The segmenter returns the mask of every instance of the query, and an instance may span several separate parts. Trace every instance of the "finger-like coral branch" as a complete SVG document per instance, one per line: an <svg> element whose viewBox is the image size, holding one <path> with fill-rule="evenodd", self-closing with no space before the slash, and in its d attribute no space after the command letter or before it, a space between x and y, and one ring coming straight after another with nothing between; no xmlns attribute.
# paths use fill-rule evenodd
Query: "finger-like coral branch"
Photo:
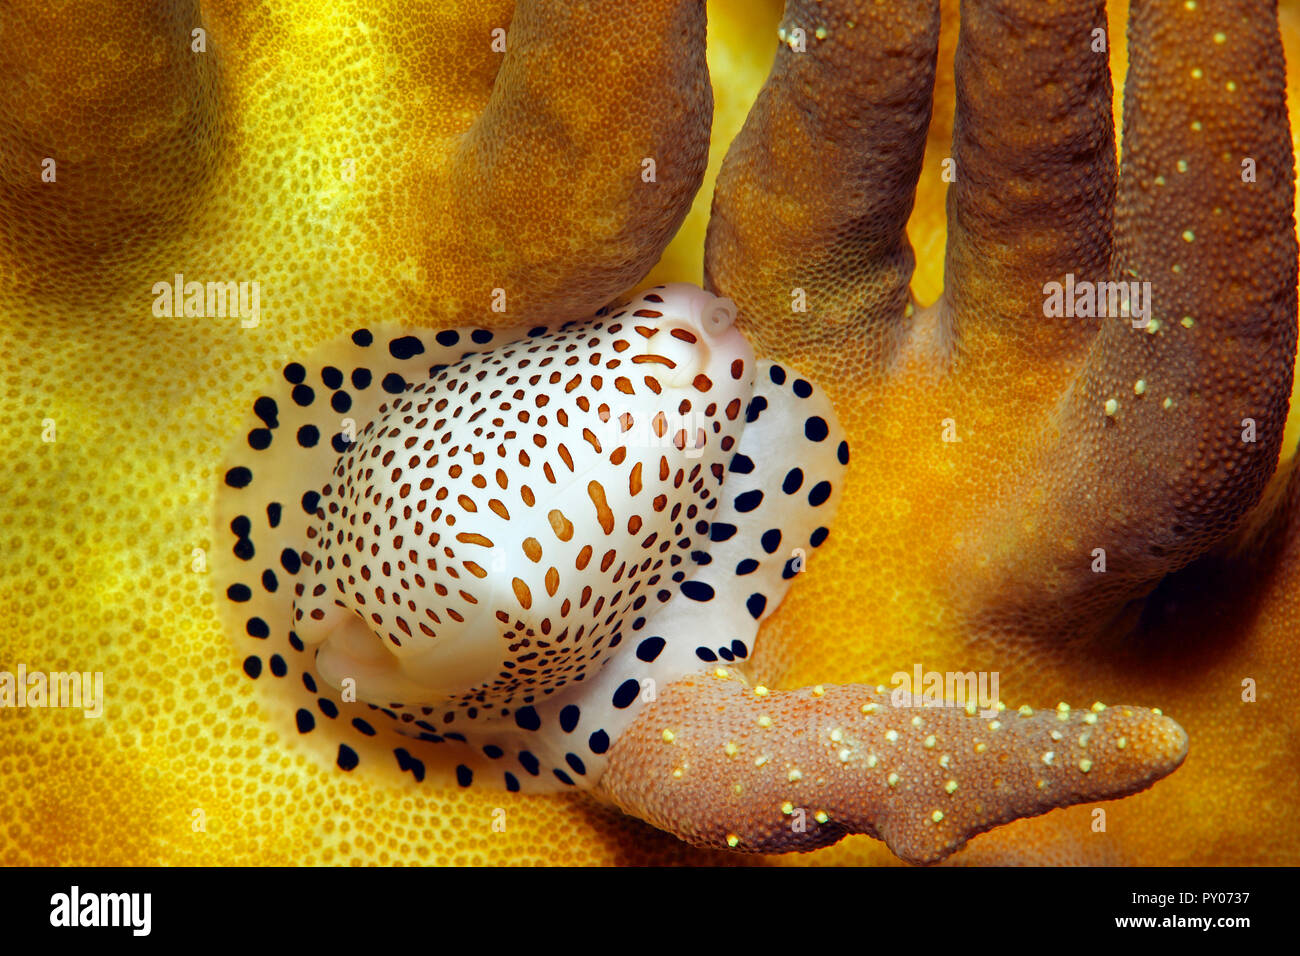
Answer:
<svg viewBox="0 0 1300 956"><path fill-rule="evenodd" d="M938 862L972 837L998 825L1068 805L1123 796L1145 788L1178 767L1187 753L1187 738L1179 724L1155 711L1129 706L1002 712L993 717L954 707L893 707L889 696L861 685L827 686L784 692L752 688L726 676L701 676L669 685L616 743L599 790L618 806L696 845L760 852L810 851L853 832L883 839L894 853L913 863Z"/></svg>
<svg viewBox="0 0 1300 956"><path fill-rule="evenodd" d="M846 370L834 363L862 363L875 370L890 360L905 330L914 257L905 232L920 168L930 114L939 22L936 0L887 3L790 1L782 26L783 42L768 81L730 150L718 179L706 245L705 282L740 306L741 320L761 351L780 347L780 355L797 364L831 382Z"/></svg>
<svg viewBox="0 0 1300 956"><path fill-rule="evenodd" d="M17 2L0 8L0 244L33 266L15 276L22 287L44 290L75 285L82 296L110 284L114 268L181 226L202 202L202 186L213 166L218 135L217 51L205 34L197 2L170 4L99 0L78 4L75 15L45 3Z"/></svg>
<svg viewBox="0 0 1300 956"><path fill-rule="evenodd" d="M1084 630L1104 622L1110 612L1223 539L1258 500L1278 460L1291 385L1296 336L1297 249L1292 218L1294 162L1285 107L1284 65L1274 3L1241 0L1212 8L1195 5L1136 4L1131 25L1132 58L1126 93L1125 145L1116 216L1116 282L1124 282L1131 315L1107 318L1026 479L1008 506L993 513L980 536L979 553L960 555L954 565L969 560L961 580L976 600L996 604L994 626L1019 631Z"/></svg>
<svg viewBox="0 0 1300 956"><path fill-rule="evenodd" d="M644 276L681 223L702 180L707 159L712 103L705 59L705 14L703 0L664 0L556 2L525 0L515 10L492 97L451 160L443 213L455 227L444 234L448 247L429 250L433 270L445 272L454 261L462 302L448 302L452 313L482 317L493 288L504 289L512 316L542 322L593 311Z"/></svg>
<svg viewBox="0 0 1300 956"><path fill-rule="evenodd" d="M1078 0L1049 4L1036 0L964 0L956 59L956 111L953 137L954 183L948 194L949 231L945 297L962 341L978 350L979 335L996 336L999 348L1011 348L1035 362L1080 359L1099 323L1094 317L1042 320L1043 284L1071 273L1091 282L1105 278L1109 269L1116 166L1104 0Z"/></svg>

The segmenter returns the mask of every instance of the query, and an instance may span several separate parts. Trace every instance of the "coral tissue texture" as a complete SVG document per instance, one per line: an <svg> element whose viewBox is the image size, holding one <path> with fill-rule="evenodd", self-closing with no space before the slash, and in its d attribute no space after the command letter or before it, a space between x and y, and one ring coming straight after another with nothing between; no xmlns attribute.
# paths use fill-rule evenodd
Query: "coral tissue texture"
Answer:
<svg viewBox="0 0 1300 956"><path fill-rule="evenodd" d="M876 716L860 710L895 671L998 671L1009 752L1024 758L1070 727L1042 780L1090 760L1084 804L996 827L950 857L951 863L1298 863L1294 633L1300 624L1300 487L1284 437L1295 323L1294 190L1282 49L1298 53L1293 3L1134 3L1119 161L1113 149L1111 70L1123 77L1125 9L1090 3L866 3L709 3L708 50L718 115L705 71L705 6L700 3L219 3L11 3L0 9L0 408L9 437L0 485L0 669L104 671L105 716L49 708L0 711L0 863L389 863L898 862L885 843L859 835L805 856L737 855L793 848L785 807L881 837L908 860L932 860L1007 815L973 798L988 781L962 712L892 727L923 790L870 818L851 816L890 787L888 772L840 805L837 749L825 751L823 801L797 807L774 776L751 778L784 819L759 815L745 834L723 828L725 794L611 788L610 797L705 849L577 795L538 797L420 785L407 773L348 778L273 724L216 612L207 559L218 468L250 398L292 358L367 323L498 326L581 317L644 281L699 280L734 300L756 353L797 369L830 392L855 453L832 536L761 632L744 682L709 676L668 688L626 753L662 779L677 748L697 747L727 780L726 748L780 747L758 719L824 708L826 734ZM1045 316L1044 284L1150 281L1150 319ZM259 316L157 315L155 285L182 281L260 283ZM1191 739L1183 766L1148 791L1097 807L1176 765L1182 740L1157 713L1089 709L1090 700L1163 708ZM1005 805L1038 814L1038 779L1016 777ZM970 747L941 775L944 740Z"/></svg>
<svg viewBox="0 0 1300 956"><path fill-rule="evenodd" d="M1297 859L1296 829L1285 820L1286 686L1295 676L1294 482L1289 460L1278 471L1295 346L1294 166L1285 103L1283 51L1273 4L1134 4L1129 18L1122 154L1116 162L1108 64L1094 44L1115 38L1101 3L964 3L956 46L954 134L933 172L949 177L944 292L928 307L907 292L912 254L896 211L908 208L917 171L930 175L920 136L936 47L933 3L790 5L781 28L809 24L808 54L787 43L720 172L709 229L704 275L714 290L734 298L758 348L826 383L856 454L834 536L813 571L836 587L797 589L771 622L757 656L789 685L824 677L809 656L790 653L810 620L840 633L866 675L912 668L997 670L1011 706L1084 698L1158 705L1179 719L1192 740L1186 766L1148 793L1110 806L1104 835L1081 808L1006 828L977 841L957 861L1227 862ZM1050 312L1048 284L1138 283L1129 310ZM779 157L801 138L829 146L795 175ZM1262 813L1286 839L1260 842ZM869 91L862 99L835 95L844 85Z"/></svg>

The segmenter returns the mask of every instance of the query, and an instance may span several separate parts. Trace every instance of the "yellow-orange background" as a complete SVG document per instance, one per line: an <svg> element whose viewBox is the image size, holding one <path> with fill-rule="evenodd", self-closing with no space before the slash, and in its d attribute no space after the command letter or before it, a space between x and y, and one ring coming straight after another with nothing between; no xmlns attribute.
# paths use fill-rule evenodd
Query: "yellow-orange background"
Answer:
<svg viewBox="0 0 1300 956"><path fill-rule="evenodd" d="M120 298L85 309L74 298L3 308L0 417L6 424L6 463L0 475L0 668L105 670L110 700L103 720L60 711L0 712L0 863L158 864L275 863L561 863L724 862L577 796L534 798L418 787L407 776L349 778L321 765L271 728L218 622L206 577L191 570L192 548L214 548L207 524L220 455L240 418L239 403L287 357L375 315L375 297L409 279L411 251L372 232L366 215L394 201L380 182L350 201L322 174L348 155L368 159L400 148L404 118L438 104L399 101L403 58L435 58L447 23L423 8L342 4L325 12L310 0L281 2L259 39L275 45L274 74L240 75L241 138L222 159L204 219L183 238L138 263L139 282ZM1179 843L1206 830L1186 822L1231 807L1237 817L1258 816L1253 858L1248 820L1219 859L1294 858L1294 835L1270 829L1289 790L1246 789L1226 796L1196 766L1198 739L1193 725L1193 758L1154 790L1114 806L1115 828L1128 827L1127 843L1096 858L1156 863L1205 858ZM684 226L646 282L700 279L703 240L714 175L772 61L780 6L770 0L716 0L710 3L710 59L716 102L710 173ZM149 286L180 263L195 275L259 275L287 317L251 335L160 326L147 312ZM789 613L777 622L759 667L784 682L881 680L891 634L792 628ZM917 252L916 290L925 302L942 288L943 184L938 171L950 134L955 16L946 18L932 134L911 231ZM1066 859L1091 836L1086 807L1007 827L972 844L965 860ZM877 842L854 837L816 854L781 861L802 863L896 862ZM1274 645L1250 661L1261 680L1295 670L1292 652ZM1283 33L1293 63L1300 54L1300 0L1285 0ZM1112 11L1113 65L1117 86L1123 79L1123 4ZM212 18L242 27L251 16L215 2ZM59 442L40 443L41 420L58 421ZM1293 129L1299 100L1294 69L1290 85ZM43 267L16 257L0 271ZM507 811L504 832L491 828L497 807ZM1294 769L1274 744L1266 759ZM1249 747L1259 728L1244 727L1240 746ZM921 661L943 656L938 644ZM820 586L814 573L800 588Z"/></svg>

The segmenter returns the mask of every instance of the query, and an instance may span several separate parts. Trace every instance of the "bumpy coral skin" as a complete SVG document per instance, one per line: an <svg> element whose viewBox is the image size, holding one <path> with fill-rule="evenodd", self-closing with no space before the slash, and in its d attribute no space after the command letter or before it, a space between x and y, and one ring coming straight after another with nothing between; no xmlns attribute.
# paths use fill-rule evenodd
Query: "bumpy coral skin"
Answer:
<svg viewBox="0 0 1300 956"><path fill-rule="evenodd" d="M416 321L423 304L446 292L421 270L421 238L444 227L420 223L405 183L432 180L419 159L438 130L464 129L486 101L499 61L487 52L485 32L509 21L509 4L284 4L237 9L223 3L203 5L218 82L217 134L189 170L203 173L203 201L193 205L193 180L163 183L166 242L112 260L6 246L0 264L4 293L4 418L18 424L0 484L8 525L0 575L0 648L32 666L107 670L110 719L94 722L66 712L4 714L12 730L0 736L4 862L708 862L722 859L577 798L548 800L420 789L408 778L357 784L322 769L269 729L215 615L192 549L212 546L206 529L216 468L240 412L228 396L253 390L285 355L353 328L359 316ZM766 630L752 676L785 686L883 677L920 659L929 667L1000 668L1009 700L1122 699L1161 703L1181 717L1195 744L1186 765L1153 791L1107 806L1109 830L1096 834L1087 805L1000 828L975 840L955 862L1295 862L1294 710L1284 703L1300 671L1292 639L1300 616L1300 556L1294 484L1270 492L1237 541L1160 586L1132 637L1106 636L1080 650L1053 642L972 645L943 576L953 538L1023 464L1024 425L1053 404L1065 378L1061 362L1020 360L1025 328L991 326L981 372L941 383L914 367L883 387L853 348L821 361L860 396L841 405L846 424L885 452L858 454L856 491L817 574L837 576L835 589L799 588ZM198 278L255 278L278 289L272 326L248 333L207 319L158 321L148 315L149 286L180 268ZM729 46L728 37L753 35L755 5L745 2L739 23L723 2L712 4L716 61L736 83L721 87L713 164L750 99L742 85L759 80L771 31L750 47ZM921 256L916 277L921 296L935 288L941 242L938 164L946 152L947 55L940 53L936 113L912 237ZM649 282L692 277L710 198L707 189ZM880 842L853 838L799 861L893 862ZM929 436L955 411L964 444L942 447ZM38 279L68 276L72 294L37 294ZM41 39L50 50L76 30L71 15ZM1284 2L1285 43L1295 58L1295 11ZM940 51L950 49L956 10L945 9ZM57 443L37 440L43 417L59 422ZM1259 703L1241 703L1242 679L1259 680ZM1120 47L1123 8L1112 8L1112 46ZM1199 6L1224 31L1241 21ZM355 183L337 173L355 159Z"/></svg>
<svg viewBox="0 0 1300 956"><path fill-rule="evenodd" d="M1249 12L1179 4L1134 10L1125 156L1114 226L1105 199L1114 187L1106 73L1085 60L1059 76L1054 65L1105 20L1098 4L1042 5L971 3L965 13L956 59L955 186L949 190L948 288L935 306L870 317L852 309L853 259L825 282L824 254L840 237L775 225L825 190L784 190L782 174L745 158L771 119L752 114L720 176L704 269L715 290L735 298L755 340L786 361L802 360L830 389L856 449L882 449L854 468L832 544L817 569L841 584L835 591L796 591L768 628L786 644L767 663L786 685L825 679L825 673L787 651L808 619L835 621L846 634L889 634L896 643L836 641L866 674L883 676L913 666L1000 670L1004 698L1041 704L1045 694L1159 702L1187 720L1193 756L1170 785L1173 792L1232 792L1243 802L1279 786L1276 765L1252 766L1233 750L1236 728L1291 721L1277 698L1244 703L1242 681L1264 674L1279 693L1295 673L1295 653L1285 641L1266 638L1292 599L1250 621L1231 619L1232 589L1196 595L1198 609L1212 608L1219 638L1174 654L1197 569L1168 579L1144 605L1160 576L1220 548L1254 505L1253 523L1271 524L1276 495L1261 498L1280 452L1295 334L1295 252L1291 153L1282 104L1281 50L1267 3ZM1136 818L1157 799L1146 795L1112 807L1107 837L1092 836L1082 810L1019 825L976 842L959 860L1255 860L1221 840L1188 839L1177 854L1129 831L1115 839L1116 822ZM1155 334L1112 320L1053 328L1043 316L1043 285L1069 271L1106 278L1112 245L1116 278L1136 269L1156 287ZM787 14L782 26L885 36L899 35L895 7L820 6ZM801 54L781 49L768 91L788 86L817 108L796 115L811 126L823 122L836 99L807 84ZM871 170L827 164L802 173L853 199ZM913 30L890 48L904 74L926 55L925 6L913 11ZM1163 822L1188 830L1194 797L1156 811ZM1276 177L1243 184L1240 159L1249 154ZM1009 73L997 64L1026 45L1030 68ZM1278 861L1297 858L1293 837L1261 851ZM791 288L808 290L809 314L791 314ZM914 115L927 90L918 87L894 114ZM1243 443L1241 419L1255 418L1257 443ZM1107 573L1093 572L1096 547L1107 551ZM1041 142L1064 144L1057 154L1023 147ZM752 246L736 256L732 235L748 236Z"/></svg>
<svg viewBox="0 0 1300 956"><path fill-rule="evenodd" d="M1050 637L1055 632L1084 632L1109 618L1126 600L1146 594L1159 579L1219 543L1259 499L1278 461L1291 386L1296 334L1296 243L1294 229L1294 159L1286 119L1283 56L1270 4L1224 4L1231 30L1185 9L1172 13L1158 6L1135 6L1129 30L1133 49L1126 91L1125 148L1116 205L1111 280L1151 282L1151 324L1141 329L1121 318L1106 320L1034 450L1031 475L996 506L977 533L982 542L958 554L980 568L966 584L984 605L980 624ZM1094 574L1088 558L1096 547L1106 550L1107 573ZM1243 160L1255 163L1257 181L1243 182ZM1016 527L1012 516L1033 512L1034 525ZM1058 277L1059 257L1036 276Z"/></svg>
<svg viewBox="0 0 1300 956"><path fill-rule="evenodd" d="M807 52L782 48L769 80L728 153L719 178L709 229L704 276L711 284L732 290L760 350L780 350L792 362L811 367L838 355L876 371L893 360L902 341L913 255L904 235L928 126L940 13L934 0L884 5L858 11L858 5L800 2L788 4L783 28L804 30ZM765 322L762 317L790 312L796 288L811 298L807 311L791 322Z"/></svg>
<svg viewBox="0 0 1300 956"><path fill-rule="evenodd" d="M82 3L74 16L63 5L8 3L0 14L0 207L0 240L8 254L61 262L65 268L21 271L12 278L19 288L37 293L74 288L82 296L107 284L90 266L109 275L158 242L173 237L206 198L205 188L222 149L220 57L193 55L191 30L202 26L197 1L165 5L127 2ZM32 173L49 160L48 181Z"/></svg>
<svg viewBox="0 0 1300 956"><path fill-rule="evenodd" d="M485 100L473 125L439 129L442 163L417 173L411 189L419 200L412 211L420 218L420 266L432 280L430 305L445 315L479 319L494 289L504 288L511 309L533 321L554 323L596 310L641 278L675 232L701 182L707 157L712 100L704 59L705 23L703 0L650 0L633 4L600 0L582 3L519 3L511 19L503 11L495 22L509 22L509 44Z"/></svg>
<svg viewBox="0 0 1300 956"><path fill-rule="evenodd" d="M775 693L760 685L751 689L724 667L712 675L675 682L616 744L600 788L617 805L694 844L759 853L816 849L856 832L875 836L908 863L932 863L947 857L974 835L1001 824L1063 806L1122 797L1144 788L1176 768L1187 754L1187 736L1174 720L1140 708L1096 706L1080 714L1063 704L1055 711L981 714L960 708L915 706L910 696L895 705L881 687L822 686Z"/></svg>
<svg viewBox="0 0 1300 956"><path fill-rule="evenodd" d="M17 155L12 140L2 149L6 188L29 190L45 187L41 204L0 254L4 418L30 440L0 474L5 543L0 561L0 657L45 670L103 670L107 716L97 721L66 711L4 711L0 745L3 862L350 862L594 861L601 838L574 846L573 828L618 836L627 826L578 798L535 801L440 791L393 774L359 786L334 771L318 774L313 758L269 726L210 603L210 487L241 414L232 397L251 394L287 357L375 320L427 324L463 299L475 325L519 324L553 307L583 312L613 298L655 261L698 186L708 142L710 93L703 71L703 3L537 4L533 29L574 40L542 115L531 119L538 167L511 149L512 118L480 135L510 161L492 174L515 202L516 225L545 232L545 251L510 243L528 262L504 264L551 297L527 305L509 275L485 266L464 230L429 206L455 159L449 146L485 114L504 55L493 51L491 30L512 27L512 3L204 3L201 16L117 18L120 5L65 4L53 30L30 3L0 10L0 63L75 64L3 114L3 135L31 139ZM255 329L228 318L156 318L151 288L179 271L189 279L261 282L261 318ZM93 190L95 214L78 212L83 157L112 156L121 129L165 129L161 116L192 128L195 155L160 147L139 183L123 158ZM174 80L216 102L215 130L181 116L137 56L163 37L185 45ZM139 245L122 242L139 220L115 211L134 188L157 214ZM116 106L85 99L88 121L60 139L58 121L75 121L89 81L120 91ZM101 58L81 57L86 29L112 21ZM190 59L190 32L206 28L208 64ZM59 161L56 183L41 183L39 158L49 152ZM621 119L605 128L570 127L604 111ZM595 192L600 214L583 209L576 182ZM657 183L642 181L643 159L656 158ZM506 288L506 312L491 311L496 286ZM55 421L56 441L40 441L45 418ZM39 242L60 232L76 231L75 242ZM629 839L623 853L644 860L647 851ZM617 5L619 30L604 30Z"/></svg>

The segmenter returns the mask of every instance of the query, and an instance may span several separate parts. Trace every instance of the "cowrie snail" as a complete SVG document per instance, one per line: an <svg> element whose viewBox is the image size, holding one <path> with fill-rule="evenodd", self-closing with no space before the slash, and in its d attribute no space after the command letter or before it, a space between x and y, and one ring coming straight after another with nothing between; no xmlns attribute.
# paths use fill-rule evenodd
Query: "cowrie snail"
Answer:
<svg viewBox="0 0 1300 956"><path fill-rule="evenodd" d="M220 596L249 676L270 685L269 703L303 740L349 771L372 759L422 777L445 764L457 781L540 791L595 783L609 748L658 685L748 658L760 621L775 609L808 555L826 539L848 451L827 399L797 373L756 358L735 323L735 305L690 285L653 288L625 304L554 330L365 328L284 369L274 387L256 397L247 425L224 464L217 506Z"/></svg>

